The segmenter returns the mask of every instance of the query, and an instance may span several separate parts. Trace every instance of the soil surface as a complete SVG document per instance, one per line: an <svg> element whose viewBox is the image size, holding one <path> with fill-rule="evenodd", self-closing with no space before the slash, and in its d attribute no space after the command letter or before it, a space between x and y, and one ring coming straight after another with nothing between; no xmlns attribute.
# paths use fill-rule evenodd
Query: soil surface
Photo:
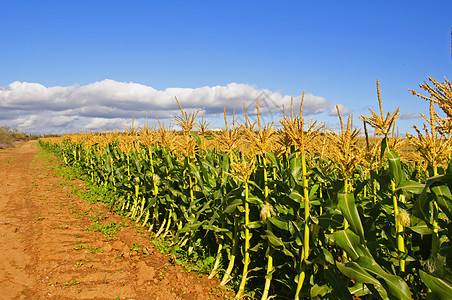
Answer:
<svg viewBox="0 0 452 300"><path fill-rule="evenodd" d="M219 287L218 282L197 274L188 272L183 267L172 264L169 256L158 252L153 245L146 231L129 221L111 212L100 203L93 204L79 198L70 191L77 187L83 187L83 183L76 180L68 181L57 175L48 156L32 141L17 147L0 151L0 299L211 299L220 299L231 298L232 294ZM95 229L97 225L114 223L129 226L118 228L119 232L111 237Z"/></svg>

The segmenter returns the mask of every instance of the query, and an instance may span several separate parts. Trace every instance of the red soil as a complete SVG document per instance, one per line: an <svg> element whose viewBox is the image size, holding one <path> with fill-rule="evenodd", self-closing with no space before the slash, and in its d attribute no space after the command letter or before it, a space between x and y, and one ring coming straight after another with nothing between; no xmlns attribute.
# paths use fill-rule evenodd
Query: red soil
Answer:
<svg viewBox="0 0 452 300"><path fill-rule="evenodd" d="M89 204L71 193L71 187L65 184L61 177L56 176L47 159L42 156L36 142L29 142L18 147L0 151L0 299L220 299L231 298L232 294L218 287L218 282L188 271L171 263L168 256L157 251L146 234L140 233L131 221L129 227L124 227L112 238L106 237L102 232L86 231L92 224L93 217L100 218L102 223L118 222L127 222L100 204ZM130 248L134 243L141 249L136 251ZM72 185L83 186L81 182L72 181Z"/></svg>

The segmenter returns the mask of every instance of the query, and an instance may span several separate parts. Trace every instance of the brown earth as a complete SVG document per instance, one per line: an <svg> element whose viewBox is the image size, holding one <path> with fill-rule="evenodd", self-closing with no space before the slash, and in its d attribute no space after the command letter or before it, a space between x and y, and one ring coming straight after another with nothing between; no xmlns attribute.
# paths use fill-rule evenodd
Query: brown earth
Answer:
<svg viewBox="0 0 452 300"><path fill-rule="evenodd" d="M34 140L17 147L0 151L0 299L219 299L232 298L232 293L218 287L218 282L197 274L188 272L180 266L172 264L168 256L157 251L145 231L126 220L111 212L101 204L90 204L71 193L72 187L83 187L83 183L73 179L69 186L63 178L56 175L51 162L42 153ZM128 227L122 227L114 237L108 237L104 233L91 230L96 221L100 223L130 223Z"/></svg>

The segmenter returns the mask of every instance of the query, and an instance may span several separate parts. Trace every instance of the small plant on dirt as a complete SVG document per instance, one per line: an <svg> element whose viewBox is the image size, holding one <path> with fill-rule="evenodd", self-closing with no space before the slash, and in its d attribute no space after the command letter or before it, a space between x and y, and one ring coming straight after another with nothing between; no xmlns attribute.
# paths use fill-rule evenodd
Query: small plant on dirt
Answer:
<svg viewBox="0 0 452 300"><path fill-rule="evenodd" d="M80 260L79 260L74 264L75 270L76 270L82 267L83 266L83 262Z"/></svg>
<svg viewBox="0 0 452 300"><path fill-rule="evenodd" d="M116 235L121 229L122 227L126 227L126 225L121 223L122 222L118 223L110 222L111 223L101 224L95 223L90 226L85 228L85 231L93 231L102 232L108 237L112 237Z"/></svg>
<svg viewBox="0 0 452 300"><path fill-rule="evenodd" d="M137 244L136 246L136 242L134 241L133 241L133 245L130 247L130 251L139 251L137 252L141 251L141 249Z"/></svg>
<svg viewBox="0 0 452 300"><path fill-rule="evenodd" d="M71 285L75 285L79 284L79 281L75 280L73 280L69 282L65 282L64 285L67 286Z"/></svg>
<svg viewBox="0 0 452 300"><path fill-rule="evenodd" d="M86 245L82 245L87 242L82 241L82 242L77 244L74 248L74 250L80 250L89 248L90 247Z"/></svg>

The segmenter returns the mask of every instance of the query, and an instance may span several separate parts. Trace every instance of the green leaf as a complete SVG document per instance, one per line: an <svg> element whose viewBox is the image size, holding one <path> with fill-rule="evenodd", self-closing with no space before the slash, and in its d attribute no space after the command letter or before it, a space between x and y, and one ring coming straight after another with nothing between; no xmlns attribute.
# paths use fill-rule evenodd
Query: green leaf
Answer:
<svg viewBox="0 0 452 300"><path fill-rule="evenodd" d="M431 275L430 275L425 272L421 270L419 270L419 272L421 279L426 286L436 295L441 299L450 299L452 294L452 284L449 282L438 277Z"/></svg>
<svg viewBox="0 0 452 300"><path fill-rule="evenodd" d="M360 236L362 244L365 241L364 236L364 231L358 211L355 202L354 195L351 193L344 194L339 192L338 197L338 206L342 213L349 223L353 231Z"/></svg>
<svg viewBox="0 0 452 300"><path fill-rule="evenodd" d="M422 235L429 235L433 233L433 230L427 226L428 225L424 223L426 222L420 221L417 225L409 227L408 228L413 231Z"/></svg>
<svg viewBox="0 0 452 300"><path fill-rule="evenodd" d="M300 175L301 177L302 168L300 160L296 155L293 155L290 160L290 172L294 180L294 181L298 183L299 181Z"/></svg>
<svg viewBox="0 0 452 300"><path fill-rule="evenodd" d="M227 232L230 230L223 228L221 228L217 226L213 225L203 225L203 228L208 231L211 231L219 233L223 232Z"/></svg>
<svg viewBox="0 0 452 300"><path fill-rule="evenodd" d="M371 293L371 292L367 286L365 284L357 282L354 286L350 287L349 288L350 293L355 296L358 297L367 295Z"/></svg>
<svg viewBox="0 0 452 300"><path fill-rule="evenodd" d="M199 136L197 134L191 133L190 136L191 134L191 138L192 136L198 145L199 146L201 146L201 140Z"/></svg>
<svg viewBox="0 0 452 300"><path fill-rule="evenodd" d="M270 160L273 166L279 166L279 161L276 157L272 152L268 152L264 154L266 155L266 157Z"/></svg>
<svg viewBox="0 0 452 300"><path fill-rule="evenodd" d="M196 232L199 227L203 225L202 223L199 223L195 224L188 224L186 225L177 232L179 233L192 232Z"/></svg>
<svg viewBox="0 0 452 300"><path fill-rule="evenodd" d="M329 268L324 270L324 272L325 278L332 287L335 295L337 299L348 300L352 300L353 298L348 289L347 285L347 281L340 278L339 274L332 269L330 268Z"/></svg>
<svg viewBox="0 0 452 300"><path fill-rule="evenodd" d="M400 158L397 152L393 150L386 153L386 154L389 160L389 171L391 175L391 177L394 181L396 186L398 186L402 180L402 171Z"/></svg>
<svg viewBox="0 0 452 300"><path fill-rule="evenodd" d="M385 152L387 148L388 144L388 140L385 136L385 139L384 137L381 144L380 155L380 160L382 160Z"/></svg>
<svg viewBox="0 0 452 300"><path fill-rule="evenodd" d="M303 203L303 197L300 193L299 191L295 190L293 190L289 196L291 199L298 203Z"/></svg>
<svg viewBox="0 0 452 300"><path fill-rule="evenodd" d="M274 233L268 230L265 231L266 235L261 235L262 238L267 239L272 246L276 249L282 251L285 255L293 258L294 256L286 247L283 241L278 237L274 235Z"/></svg>
<svg viewBox="0 0 452 300"><path fill-rule="evenodd" d="M354 262L349 262L351 263L344 264L337 262L336 264L339 270L345 275L351 279L361 283L365 283L372 284L378 286L382 284L375 278L371 275L358 264Z"/></svg>
<svg viewBox="0 0 452 300"><path fill-rule="evenodd" d="M321 248L325 258L325 261L331 264L334 264L334 258L330 251L329 251L325 248L321 247L323 248Z"/></svg>
<svg viewBox="0 0 452 300"><path fill-rule="evenodd" d="M452 221L452 195L447 185L440 185L431 187L431 188L436 200L442 211L446 214L450 221L451 219Z"/></svg>
<svg viewBox="0 0 452 300"><path fill-rule="evenodd" d="M263 235L262 237L268 240L276 249L280 249L285 248L285 246L283 242L280 238L275 236L271 231L266 230L266 235Z"/></svg>
<svg viewBox="0 0 452 300"><path fill-rule="evenodd" d="M443 175L441 176L435 176L428 179L422 192L417 199L412 208L412 211L415 216L423 220L430 228L432 225L430 222L430 214L429 203L432 199L432 197L429 197L429 191L432 186L437 185L450 181L450 175Z"/></svg>
<svg viewBox="0 0 452 300"><path fill-rule="evenodd" d="M230 203L224 210L223 213L228 214L234 212L237 207L241 205L242 205L243 201L240 199L236 199Z"/></svg>
<svg viewBox="0 0 452 300"><path fill-rule="evenodd" d="M411 299L411 293L408 286L404 280L398 276L390 274L384 271L377 263L372 257L368 257L362 256L355 262L358 264L365 270L375 275L384 281L386 284L388 292L399 299L403 300L407 300Z"/></svg>
<svg viewBox="0 0 452 300"><path fill-rule="evenodd" d="M255 222L251 222L248 224L248 228L253 229L259 228L263 226L263 225L262 221L253 221Z"/></svg>
<svg viewBox="0 0 452 300"><path fill-rule="evenodd" d="M410 192L414 194L421 194L425 186L425 184L422 184L412 180L404 180L402 181L401 181L397 188L397 190L401 189L405 191Z"/></svg>
<svg viewBox="0 0 452 300"><path fill-rule="evenodd" d="M263 205L263 201L257 197L250 196L247 200L248 203L260 206Z"/></svg>
<svg viewBox="0 0 452 300"><path fill-rule="evenodd" d="M359 236L353 233L352 231L348 230L340 230L342 231L337 231L333 233L336 242L339 246L341 248L346 251L349 256L352 260L355 260L359 258L359 254L356 248L354 247L359 244L360 244L360 240Z"/></svg>
<svg viewBox="0 0 452 300"><path fill-rule="evenodd" d="M284 230L288 230L288 229L289 224L288 221L281 218L275 217L269 217L268 220L269 221L275 226L280 229Z"/></svg>
<svg viewBox="0 0 452 300"><path fill-rule="evenodd" d="M312 298L317 297L321 297L325 296L326 293L330 292L331 288L326 285L324 285L320 286L316 284L311 288L310 293L310 297Z"/></svg>

